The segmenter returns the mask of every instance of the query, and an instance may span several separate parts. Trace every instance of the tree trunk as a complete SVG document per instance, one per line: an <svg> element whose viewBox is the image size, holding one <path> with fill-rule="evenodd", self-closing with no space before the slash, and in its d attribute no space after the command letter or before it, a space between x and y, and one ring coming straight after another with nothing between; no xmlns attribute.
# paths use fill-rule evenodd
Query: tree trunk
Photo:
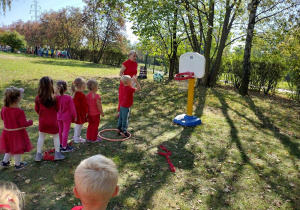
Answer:
<svg viewBox="0 0 300 210"><path fill-rule="evenodd" d="M256 13L258 5L259 4L261 0L252 0L250 4L249 3L250 8L249 21L247 29L247 33L245 47L244 53L243 70L243 75L241 85L239 89L239 94L243 96L248 94L248 87L250 79L250 67L251 63L250 61L251 55L251 51L253 36L255 24Z"/></svg>
<svg viewBox="0 0 300 210"><path fill-rule="evenodd" d="M221 63L222 56L228 36L230 30L229 26L229 22L231 11L231 7L230 9L229 5L226 5L226 11L224 20L223 25L221 38L220 43L217 54L217 56L210 72L208 78L208 84L209 86L213 86L216 82L216 80Z"/></svg>
<svg viewBox="0 0 300 210"><path fill-rule="evenodd" d="M206 87L208 84L208 77L210 66L210 54L212 38L214 14L214 0L210 0L209 5L210 3L209 10L209 28L207 32L206 40L204 50L204 56L206 60L205 63L205 74L203 78L203 83ZM201 80L198 80L198 84L200 81Z"/></svg>
<svg viewBox="0 0 300 210"><path fill-rule="evenodd" d="M176 62L177 56L177 50L178 46L177 39L177 30L178 14L178 10L177 8L178 2L176 2L176 8L174 12L174 20L172 30L173 35L172 38L172 43L173 41L172 48L171 59L168 60L170 60L169 77L170 81L172 79L174 79L174 75Z"/></svg>

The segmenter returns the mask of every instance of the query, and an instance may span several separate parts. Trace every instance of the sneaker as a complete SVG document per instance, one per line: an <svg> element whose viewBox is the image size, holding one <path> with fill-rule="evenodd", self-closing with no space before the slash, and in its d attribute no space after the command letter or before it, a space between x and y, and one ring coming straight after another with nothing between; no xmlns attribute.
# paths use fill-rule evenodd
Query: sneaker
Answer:
<svg viewBox="0 0 300 210"><path fill-rule="evenodd" d="M42 159L42 153L36 153L35 161L38 162L40 162Z"/></svg>
<svg viewBox="0 0 300 210"><path fill-rule="evenodd" d="M92 143L98 142L102 140L101 138L97 138L96 140L91 140Z"/></svg>
<svg viewBox="0 0 300 210"><path fill-rule="evenodd" d="M20 170L24 169L27 165L27 162L20 162L20 165L16 166L18 165L15 165L15 170Z"/></svg>
<svg viewBox="0 0 300 210"><path fill-rule="evenodd" d="M71 152L73 151L73 148L69 146L65 147L67 148L62 148L61 151L62 153Z"/></svg>
<svg viewBox="0 0 300 210"><path fill-rule="evenodd" d="M86 140L82 138L81 139L81 135L78 139L74 140L75 143L82 143L86 142Z"/></svg>
<svg viewBox="0 0 300 210"><path fill-rule="evenodd" d="M123 133L122 129L119 129L118 127L117 132L120 136L121 134L122 131Z"/></svg>
<svg viewBox="0 0 300 210"><path fill-rule="evenodd" d="M3 160L0 166L1 167L6 168L10 167L10 161L6 162L6 164Z"/></svg>
<svg viewBox="0 0 300 210"><path fill-rule="evenodd" d="M54 160L62 160L66 157L60 153L62 152L56 152L55 150L55 155Z"/></svg>
<svg viewBox="0 0 300 210"><path fill-rule="evenodd" d="M130 135L127 131L123 132L120 132L121 135L126 138L131 136Z"/></svg>
<svg viewBox="0 0 300 210"><path fill-rule="evenodd" d="M61 144L60 145L60 150L62 150L62 148L63 148Z"/></svg>

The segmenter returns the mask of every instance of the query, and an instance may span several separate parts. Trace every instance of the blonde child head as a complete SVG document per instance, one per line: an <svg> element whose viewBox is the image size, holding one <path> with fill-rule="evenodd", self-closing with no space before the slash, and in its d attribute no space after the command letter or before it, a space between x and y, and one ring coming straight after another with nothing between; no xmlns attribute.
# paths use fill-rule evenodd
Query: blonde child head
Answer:
<svg viewBox="0 0 300 210"><path fill-rule="evenodd" d="M125 86L126 86L130 85L132 80L130 76L126 75L123 75L121 78L121 80L124 85Z"/></svg>
<svg viewBox="0 0 300 210"><path fill-rule="evenodd" d="M79 77L75 79L71 85L71 95L74 96L75 96L76 91L83 91L85 89L86 85L85 80L82 78Z"/></svg>
<svg viewBox="0 0 300 210"><path fill-rule="evenodd" d="M67 89L67 82L63 80L58 80L56 84L58 92L60 95L63 95Z"/></svg>
<svg viewBox="0 0 300 210"><path fill-rule="evenodd" d="M9 107L16 103L18 103L21 99L22 92L24 92L24 91L21 87L20 89L15 87L8 87L10 88L6 88L4 95L4 105L5 107Z"/></svg>
<svg viewBox="0 0 300 210"><path fill-rule="evenodd" d="M0 210L19 210L23 209L24 205L23 197L22 194L15 184L14 184L11 182L0 182Z"/></svg>
<svg viewBox="0 0 300 210"><path fill-rule="evenodd" d="M118 180L118 172L116 164L111 160L102 155L95 155L82 161L77 167L74 174L75 182L74 193L77 198L81 199L85 199L89 200L84 202L93 202L101 200L103 202L108 203L111 197L116 196L118 192L118 188L117 184Z"/></svg>
<svg viewBox="0 0 300 210"><path fill-rule="evenodd" d="M98 82L96 80L92 79L90 79L90 81L89 79L87 83L87 87L90 91L94 90L97 86L98 88Z"/></svg>

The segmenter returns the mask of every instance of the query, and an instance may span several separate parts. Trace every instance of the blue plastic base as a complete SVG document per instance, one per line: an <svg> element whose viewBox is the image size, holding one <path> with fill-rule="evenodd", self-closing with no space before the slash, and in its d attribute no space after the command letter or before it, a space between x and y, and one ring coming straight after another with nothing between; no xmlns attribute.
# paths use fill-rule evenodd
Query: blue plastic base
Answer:
<svg viewBox="0 0 300 210"><path fill-rule="evenodd" d="M185 114L181 114L181 115L176 116L173 121L173 122L183 126L196 126L201 124L201 119L195 116L189 116Z"/></svg>

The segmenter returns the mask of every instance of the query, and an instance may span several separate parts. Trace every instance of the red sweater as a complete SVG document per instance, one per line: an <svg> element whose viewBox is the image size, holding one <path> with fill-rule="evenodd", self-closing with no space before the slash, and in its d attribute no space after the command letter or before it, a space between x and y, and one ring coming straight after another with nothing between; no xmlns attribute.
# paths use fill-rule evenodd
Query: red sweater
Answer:
<svg viewBox="0 0 300 210"><path fill-rule="evenodd" d="M38 113L39 117L39 131L42 132L52 134L57 134L59 131L57 120L57 113L59 109L59 106L57 98L56 100L56 104L53 106L49 107L45 107L41 102L39 99L39 96L36 96L35 103L35 111Z"/></svg>

